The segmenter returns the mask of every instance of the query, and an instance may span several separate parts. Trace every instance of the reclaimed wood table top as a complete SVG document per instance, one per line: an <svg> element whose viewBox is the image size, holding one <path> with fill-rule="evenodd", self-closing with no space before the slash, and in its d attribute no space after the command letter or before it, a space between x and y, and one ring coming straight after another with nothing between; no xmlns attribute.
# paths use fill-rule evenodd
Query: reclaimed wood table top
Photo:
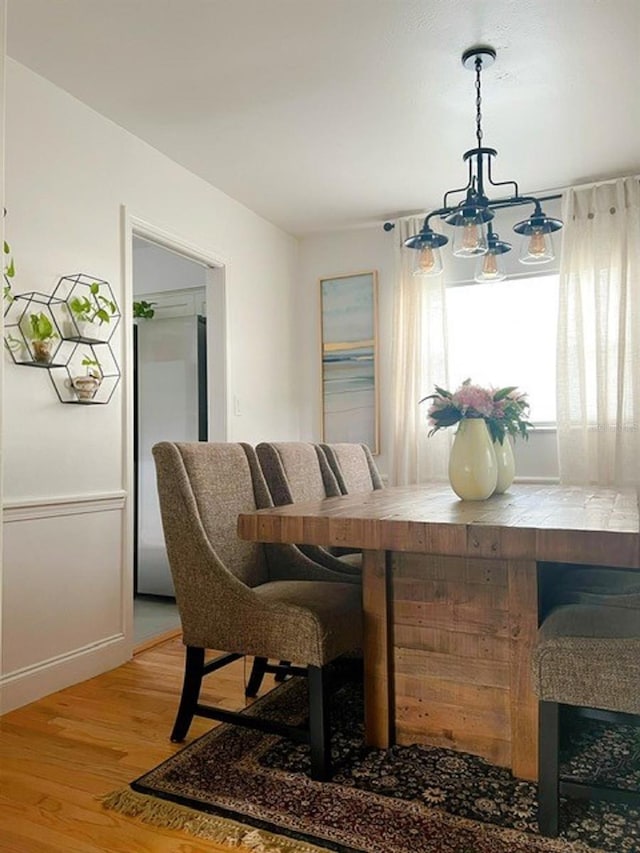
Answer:
<svg viewBox="0 0 640 853"><path fill-rule="evenodd" d="M432 483L413 486L401 486L244 513L237 519L240 538L262 542L347 546L365 549L590 564L640 569L640 519L637 489L521 484L511 486L507 492L482 501L460 501L446 483Z"/></svg>

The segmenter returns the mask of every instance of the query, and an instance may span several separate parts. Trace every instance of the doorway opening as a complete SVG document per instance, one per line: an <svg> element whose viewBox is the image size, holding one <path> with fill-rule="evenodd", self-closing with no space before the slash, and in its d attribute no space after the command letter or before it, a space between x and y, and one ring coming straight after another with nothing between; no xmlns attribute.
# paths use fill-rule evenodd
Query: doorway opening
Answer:
<svg viewBox="0 0 640 853"><path fill-rule="evenodd" d="M180 625L170 571L165 549L151 448L159 441L206 441L209 436L208 350L207 343L207 286L211 269L209 265L134 233L132 241L132 274L134 313L136 304L143 303L145 317L134 318L133 353L133 491L134 499L133 550L133 618L134 648L177 631Z"/></svg>

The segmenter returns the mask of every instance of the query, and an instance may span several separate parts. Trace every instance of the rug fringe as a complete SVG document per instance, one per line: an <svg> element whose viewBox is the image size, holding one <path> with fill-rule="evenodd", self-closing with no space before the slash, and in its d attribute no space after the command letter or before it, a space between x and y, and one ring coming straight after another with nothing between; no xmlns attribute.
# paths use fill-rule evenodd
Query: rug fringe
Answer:
<svg viewBox="0 0 640 853"><path fill-rule="evenodd" d="M113 791L101 799L102 808L115 811L126 816L140 819L145 823L173 830L183 830L194 836L210 840L230 848L244 847L254 853L326 853L326 848L322 848L250 827L229 819L203 813L187 807L135 792L128 788Z"/></svg>

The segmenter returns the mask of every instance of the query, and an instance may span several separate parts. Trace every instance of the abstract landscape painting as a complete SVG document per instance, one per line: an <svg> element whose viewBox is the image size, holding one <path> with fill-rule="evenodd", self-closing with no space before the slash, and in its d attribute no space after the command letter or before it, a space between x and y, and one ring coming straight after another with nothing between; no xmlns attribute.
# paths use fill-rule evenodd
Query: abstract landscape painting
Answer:
<svg viewBox="0 0 640 853"><path fill-rule="evenodd" d="M368 272L321 279L322 391L323 441L328 443L355 442L367 444L374 454L378 452L377 361L377 272Z"/></svg>

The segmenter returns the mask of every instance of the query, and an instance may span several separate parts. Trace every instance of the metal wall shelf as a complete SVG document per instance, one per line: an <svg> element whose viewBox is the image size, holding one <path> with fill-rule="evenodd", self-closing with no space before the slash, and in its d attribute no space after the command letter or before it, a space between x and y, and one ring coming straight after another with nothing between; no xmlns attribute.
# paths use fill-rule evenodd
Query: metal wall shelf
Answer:
<svg viewBox="0 0 640 853"><path fill-rule="evenodd" d="M5 308L5 345L14 363L19 366L42 368L47 370L59 400L66 404L89 405L108 404L122 376L110 343L121 316L109 282L80 273L61 277L52 295L34 291L12 296Z"/></svg>

